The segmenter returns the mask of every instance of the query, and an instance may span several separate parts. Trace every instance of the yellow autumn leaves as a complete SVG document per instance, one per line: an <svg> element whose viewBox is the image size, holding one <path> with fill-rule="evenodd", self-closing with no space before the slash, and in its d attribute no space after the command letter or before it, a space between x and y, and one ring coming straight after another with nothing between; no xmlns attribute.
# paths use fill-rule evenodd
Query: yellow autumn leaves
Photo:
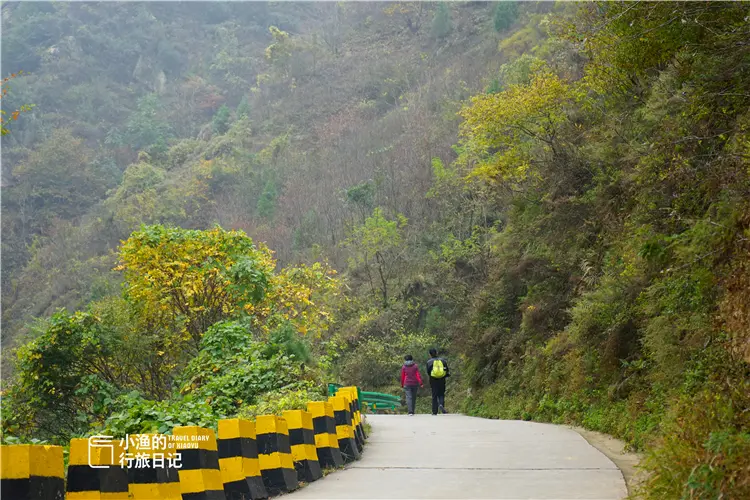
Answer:
<svg viewBox="0 0 750 500"><path fill-rule="evenodd" d="M555 142L560 124L566 119L565 106L573 97L572 87L544 65L532 75L529 84L511 84L499 93L477 95L459 113L464 119L460 129L462 151L457 162L470 167L470 176L477 176L490 181L516 183L541 174L534 166L535 153L540 150L549 150Z"/></svg>
<svg viewBox="0 0 750 500"><path fill-rule="evenodd" d="M331 321L331 314L325 306L337 292L340 283L333 277L334 271L322 264L286 268L277 273L271 250L261 244L256 245L243 231L228 231L218 227L205 231L157 226L143 227L121 245L119 264L116 269L124 272L128 299L139 305L142 312L174 333L171 345L191 340L197 345L206 329L218 321L241 315L249 315L260 331L269 332L279 321L291 321L299 333L313 332L318 335L327 329Z"/></svg>

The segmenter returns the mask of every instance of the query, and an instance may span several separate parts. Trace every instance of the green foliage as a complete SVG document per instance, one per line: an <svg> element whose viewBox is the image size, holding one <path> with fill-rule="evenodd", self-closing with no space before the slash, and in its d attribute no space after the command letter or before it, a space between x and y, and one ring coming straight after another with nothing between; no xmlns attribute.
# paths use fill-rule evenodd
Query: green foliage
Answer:
<svg viewBox="0 0 750 500"><path fill-rule="evenodd" d="M214 116L212 121L213 129L216 134L222 135L226 133L229 128L231 117L229 108L225 105L222 105L217 111ZM245 100L245 104L247 107L247 103Z"/></svg>
<svg viewBox="0 0 750 500"><path fill-rule="evenodd" d="M276 210L276 202L278 194L276 183L273 179L269 179L266 183L265 186L257 203L256 209L259 216L269 220L272 219Z"/></svg>
<svg viewBox="0 0 750 500"><path fill-rule="evenodd" d="M382 304L387 308L389 297L389 290L392 280L397 277L398 270L403 260L402 255L403 231L407 223L407 219L402 214L398 214L396 220L388 220L380 207L374 209L372 216L366 219L363 225L356 228L346 243L352 254L349 264L350 268L362 268L367 275L371 291L379 290L382 300Z"/></svg>
<svg viewBox="0 0 750 500"><path fill-rule="evenodd" d="M125 297L108 296L89 304L89 311L71 314L61 310L39 326L39 336L19 349L15 375L3 395L3 434L26 440L35 435L63 442L72 436L103 428L118 433L165 431L176 425L202 425L235 415L241 407L254 404L265 393L282 390L296 391L317 383L321 372L316 365L317 353L323 361L322 368L330 369L331 347L320 342L332 319L325 306L336 299L338 284L330 270L320 264L287 268L276 274L268 249L258 250L244 234L220 230L200 231L148 226L133 234L123 245L120 256L126 280Z"/></svg>
<svg viewBox="0 0 750 500"><path fill-rule="evenodd" d="M104 195L106 188L111 186L111 179L107 179L100 163L95 162L95 153L81 139L74 137L69 129L56 129L49 138L42 142L13 173L18 185L13 186L9 194L11 200L25 209L19 215L28 219L22 222L29 227L38 230L45 229L54 217L72 218L81 214Z"/></svg>
<svg viewBox="0 0 750 500"><path fill-rule="evenodd" d="M513 61L518 49L535 45L535 32L528 27L499 42L505 56L510 58L484 95L477 96L465 110L457 170L469 170L464 189L474 189L477 178L493 189L503 223L486 242L468 240L449 233L440 238L441 251L431 250L435 263L457 283L467 282L463 269L452 269L449 263L465 261L474 247L488 245L491 272L466 304L462 321L469 329L452 342L466 355L465 373L479 395L466 401L465 411L484 416L578 424L624 438L634 447L648 450L647 468L653 471L640 493L647 498L712 498L747 495L747 416L735 409L747 407L748 367L736 339L745 322L728 319L742 317L736 285L728 295L721 284L745 281L739 256L745 254L746 223L748 172L727 156L730 130L746 141L742 107L723 99L720 113L708 107L721 93L714 78L735 89L748 89L748 79L733 79L718 69L748 58L719 48L736 41L735 6L682 5L582 6L574 17L555 19L567 39L552 41ZM733 312L717 323L717 308L724 293ZM444 188L445 168L438 164L434 189ZM577 68L566 57L587 57ZM579 50L560 49L569 42Z"/></svg>
<svg viewBox="0 0 750 500"><path fill-rule="evenodd" d="M515 21L518 16L518 3L514 1L502 1L497 3L493 15L493 25L496 32L500 33L508 29Z"/></svg>
<svg viewBox="0 0 750 500"><path fill-rule="evenodd" d="M139 99L136 110L126 122L124 130L120 136L115 132L110 141L115 144L122 144L137 150L141 150L153 154L165 154L167 149L167 142L172 136L171 126L164 120L160 101L155 94L149 94Z"/></svg>
<svg viewBox="0 0 750 500"><path fill-rule="evenodd" d="M250 115L250 106L246 96L243 96L236 110L236 115L239 119L244 118L248 118Z"/></svg>
<svg viewBox="0 0 750 500"><path fill-rule="evenodd" d="M371 213L374 207L375 193L375 184L369 181L367 181L354 186L346 190L346 195L347 201L351 203L359 210L362 215L362 220L366 219L366 214Z"/></svg>
<svg viewBox="0 0 750 500"><path fill-rule="evenodd" d="M447 36L453 30L451 19L449 6L444 2L438 4L431 26L431 35L437 39L441 39Z"/></svg>
<svg viewBox="0 0 750 500"><path fill-rule="evenodd" d="M215 323L202 338L199 354L189 362L182 374L181 393L192 395L195 399L208 402L216 415L233 416L241 405L253 404L260 395L289 385L299 381L302 376L300 365L303 360L287 355L288 350L300 350L292 336L298 333L286 326L285 334L272 334L267 344L254 339L248 325L236 322Z"/></svg>
<svg viewBox="0 0 750 500"><path fill-rule="evenodd" d="M111 384L103 379L103 370L112 370L111 374L116 376L117 367L107 368L118 345L102 329L96 317L89 313L78 312L72 315L64 311L59 311L50 318L41 335L18 350L16 366L18 376L4 398L3 413L3 432L13 435L26 434L32 427L38 429L44 438L65 436L71 432L75 432L90 419L108 406L116 392Z"/></svg>
<svg viewBox="0 0 750 500"><path fill-rule="evenodd" d="M114 404L114 412L107 418L100 430L109 435L124 437L128 434L145 433L162 433L169 434L175 426L199 426L216 430L217 422L217 414L209 402L201 401L188 397L162 401L156 401L145 399L137 392L130 392L119 397Z"/></svg>
<svg viewBox="0 0 750 500"><path fill-rule="evenodd" d="M559 129L566 120L566 108L573 96L570 86L547 68L539 68L527 85L512 84L504 91L494 94L484 94L473 97L471 106L463 109L461 113L465 120L461 125L463 151L459 161L475 163L474 174L493 180L514 183L523 181L530 177L537 177L542 174L533 168L532 158L555 152Z"/></svg>
<svg viewBox="0 0 750 500"><path fill-rule="evenodd" d="M267 292L273 263L267 250L258 250L250 239L243 232L227 231L218 228L208 231L184 230L157 225L145 227L132 235L123 245L120 252L120 267L128 283L127 294L129 299L142 308L142 312L163 325L180 325L170 341L170 346L179 347L187 336L197 348L203 333L214 323L238 313L262 300Z"/></svg>
<svg viewBox="0 0 750 500"><path fill-rule="evenodd" d="M529 85L536 72L544 69L545 61L539 58L529 54L524 54L519 57L502 65L498 72L498 80L499 84L503 89L513 85Z"/></svg>
<svg viewBox="0 0 750 500"><path fill-rule="evenodd" d="M255 404L245 406L241 408L238 414L239 418L253 418L259 415L265 415L272 414L281 415L284 410L306 410L308 401L325 401L327 396L322 388L322 385L313 383L310 381L300 381L277 390L266 393L259 398Z"/></svg>
<svg viewBox="0 0 750 500"><path fill-rule="evenodd" d="M288 321L280 325L270 332L269 339L270 343L266 347L265 354L271 356L279 354L293 359L300 363L307 364L312 360L309 346Z"/></svg>

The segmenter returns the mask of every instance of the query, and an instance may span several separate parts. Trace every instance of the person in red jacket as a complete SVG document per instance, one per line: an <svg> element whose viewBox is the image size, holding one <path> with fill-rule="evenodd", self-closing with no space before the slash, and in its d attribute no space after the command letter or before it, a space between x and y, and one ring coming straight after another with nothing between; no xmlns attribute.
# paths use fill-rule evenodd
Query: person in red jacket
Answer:
<svg viewBox="0 0 750 500"><path fill-rule="evenodd" d="M405 362L401 370L401 386L405 390L408 413L410 416L414 416L418 387L424 387L417 364L414 361L412 355L405 355Z"/></svg>

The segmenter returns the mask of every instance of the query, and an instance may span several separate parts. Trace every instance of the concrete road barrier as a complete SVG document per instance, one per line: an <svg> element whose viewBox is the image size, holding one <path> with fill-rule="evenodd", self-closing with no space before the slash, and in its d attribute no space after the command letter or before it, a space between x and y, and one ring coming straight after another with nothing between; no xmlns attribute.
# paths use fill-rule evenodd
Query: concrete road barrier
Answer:
<svg viewBox="0 0 750 500"><path fill-rule="evenodd" d="M355 436L352 421L349 398L342 394L342 395L329 398L329 401L333 406L337 437L340 450L346 462L350 462L354 460L358 460L361 456L359 449L355 441Z"/></svg>
<svg viewBox="0 0 750 500"><path fill-rule="evenodd" d="M0 492L4 498L24 500L63 500L65 495L63 451L61 446L21 444L23 445L0 445Z"/></svg>
<svg viewBox="0 0 750 500"><path fill-rule="evenodd" d="M315 443L315 439L313 427L312 416L309 412L302 410L289 410L283 412L283 416L287 423L288 427L291 451L294 464L297 473L298 481L309 482L316 481L322 477L322 471L319 462Z"/></svg>
<svg viewBox="0 0 750 500"><path fill-rule="evenodd" d="M335 468L343 466L344 461L339 448L334 415L333 406L328 402L319 401L317 402L309 402L307 406L308 410L312 416L315 442L316 449L320 465L324 468Z"/></svg>
<svg viewBox="0 0 750 500"><path fill-rule="evenodd" d="M285 418L274 415L258 416L256 422L239 419L227 419L218 421L218 439L213 430L196 426L175 427L171 436L159 434L139 434L113 439L99 435L95 443L86 438L71 439L68 471L65 475L62 447L45 445L0 445L0 489L4 498L27 500L258 500L280 493L291 492L299 487L299 481L312 482L322 477L322 468L337 468L348 462L360 459L365 439L358 388L354 387L338 387L338 393L327 401L309 402L307 410L284 411Z"/></svg>
<svg viewBox="0 0 750 500"><path fill-rule="evenodd" d="M242 419L228 419L218 421L218 444L219 462L226 498L230 500L255 500L267 498L268 494L264 485L261 474L256 437L256 423L251 421Z"/></svg>
<svg viewBox="0 0 750 500"><path fill-rule="evenodd" d="M149 446L143 446L138 453L149 458L148 467L131 467L127 469L129 500L182 500L181 494L178 469L173 462L176 451L168 448L168 441L167 436L156 434L129 435L129 439L134 439L138 442L146 442Z"/></svg>
<svg viewBox="0 0 750 500"><path fill-rule="evenodd" d="M116 439L107 443L107 446L90 446L89 440L85 438L75 438L70 441L69 462L67 474L66 500L128 500L128 477L127 468L120 465L121 458L130 453L128 442Z"/></svg>
<svg viewBox="0 0 750 500"><path fill-rule="evenodd" d="M271 495L294 490L298 487L297 476L292 457L287 424L283 418L275 415L257 416L256 423L257 441L261 474L265 487Z"/></svg>
<svg viewBox="0 0 750 500"><path fill-rule="evenodd" d="M186 426L173 428L176 449L181 455L181 467L179 471L180 488L183 500L225 500L223 484L219 467L217 443L215 434L213 430L195 426Z"/></svg>
<svg viewBox="0 0 750 500"><path fill-rule="evenodd" d="M343 387L339 389L337 393L342 392L349 394L352 404L352 408L353 424L355 432L355 436L361 452L362 451L366 437L362 420L361 406L359 398L359 392L356 386L351 386L349 387Z"/></svg>

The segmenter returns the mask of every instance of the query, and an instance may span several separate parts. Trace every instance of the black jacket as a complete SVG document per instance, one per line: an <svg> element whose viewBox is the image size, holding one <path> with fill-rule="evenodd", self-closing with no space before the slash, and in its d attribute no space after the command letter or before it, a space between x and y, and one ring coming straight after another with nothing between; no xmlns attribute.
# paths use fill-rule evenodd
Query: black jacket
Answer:
<svg viewBox="0 0 750 500"><path fill-rule="evenodd" d="M450 377L450 370L447 361L443 357L431 358L427 361L426 366L426 370L429 377L431 381L434 380L442 380L433 378L431 374L432 370L433 364L436 359L440 359L442 362L446 373L444 378Z"/></svg>

